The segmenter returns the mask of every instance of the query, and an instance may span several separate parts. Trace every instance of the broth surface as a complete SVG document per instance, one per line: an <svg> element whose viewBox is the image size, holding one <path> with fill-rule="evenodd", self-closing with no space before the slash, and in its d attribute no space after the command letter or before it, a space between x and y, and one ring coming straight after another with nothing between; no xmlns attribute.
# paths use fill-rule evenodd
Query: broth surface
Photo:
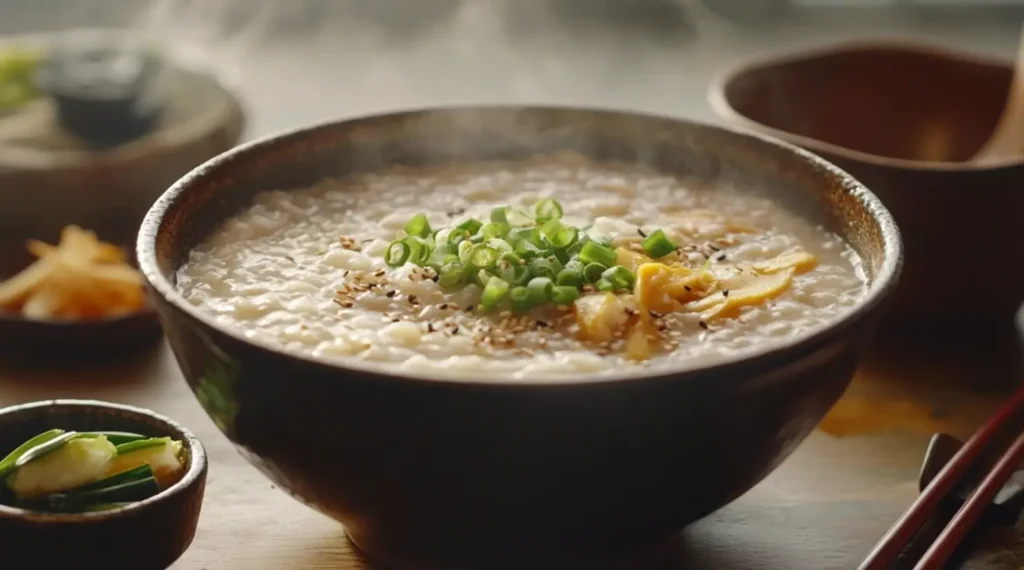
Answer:
<svg viewBox="0 0 1024 570"><path fill-rule="evenodd" d="M550 157L511 165L499 163L426 169L405 168L323 182L309 188L260 194L249 208L228 221L194 252L177 274L177 286L187 300L245 335L320 358L369 361L394 370L437 376L467 376L484 379L615 375L642 367L657 368L725 360L768 343L774 343L831 321L851 308L866 293L867 281L857 255L843 240L766 200L726 188L704 189L640 167L597 164L580 158ZM596 340L581 333L580 313L573 307L540 307L525 315L479 310L480 289L476 284L448 294L433 280L433 271L410 264L393 269L384 262L384 252L413 215L426 212L433 229L451 227L470 216L486 221L493 207L509 205L528 210L541 198L556 198L564 208L564 222L613 241L614 246L637 250L643 234L661 228L681 246L670 261L680 266L727 276L795 252L813 255L814 265L796 272L782 293L709 320L707 311L649 312L653 329L646 336L652 355L638 360L627 352L628 330L618 330L611 339ZM637 305L625 295L625 311L633 316Z"/></svg>

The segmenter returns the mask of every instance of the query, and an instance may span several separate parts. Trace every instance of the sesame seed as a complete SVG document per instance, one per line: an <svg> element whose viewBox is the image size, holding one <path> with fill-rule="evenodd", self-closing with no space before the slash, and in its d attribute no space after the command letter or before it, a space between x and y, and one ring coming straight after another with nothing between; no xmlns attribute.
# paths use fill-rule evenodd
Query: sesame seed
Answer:
<svg viewBox="0 0 1024 570"><path fill-rule="evenodd" d="M718 261L724 261L728 258L727 257L725 253L721 253L717 258Z"/></svg>
<svg viewBox="0 0 1024 570"><path fill-rule="evenodd" d="M727 288L725 291L724 289L722 293L723 297L728 297L729 295L729 291Z"/></svg>
<svg viewBox="0 0 1024 570"><path fill-rule="evenodd" d="M705 330L707 330L709 327L707 323L705 321L701 320L698 323L701 328Z"/></svg>
<svg viewBox="0 0 1024 570"><path fill-rule="evenodd" d="M688 285L684 285L684 287L685 291L690 292L692 292L692 287Z"/></svg>
<svg viewBox="0 0 1024 570"><path fill-rule="evenodd" d="M418 299L416 295L409 295L408 297L408 301L410 304L417 305L418 303Z"/></svg>
<svg viewBox="0 0 1024 570"><path fill-rule="evenodd" d="M637 230L638 234L642 237L644 238L648 237L646 233L640 228L638 226Z"/></svg>

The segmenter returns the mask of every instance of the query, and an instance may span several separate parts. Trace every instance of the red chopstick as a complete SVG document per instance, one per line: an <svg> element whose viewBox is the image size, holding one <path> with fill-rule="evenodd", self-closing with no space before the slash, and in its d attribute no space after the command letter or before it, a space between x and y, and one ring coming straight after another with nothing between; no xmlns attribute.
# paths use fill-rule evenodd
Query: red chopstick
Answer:
<svg viewBox="0 0 1024 570"><path fill-rule="evenodd" d="M1002 457L969 499L962 507L915 566L915 570L940 570L958 545L974 526L984 510L999 492L1024 460L1024 433L1022 433Z"/></svg>
<svg viewBox="0 0 1024 570"><path fill-rule="evenodd" d="M918 498L880 541L860 566L858 570L885 570L893 564L902 550L937 509L939 503L955 486L993 438L1024 406L1024 388L1021 388L968 440L924 490ZM963 507L958 515L962 524L969 524L979 515L972 510L982 510L1002 486L1001 482L986 501L976 492L978 506L972 507L971 511L961 517L967 506ZM946 552L946 547L933 546L936 561ZM997 468L986 478L994 486L999 474ZM958 541L962 536L953 533L960 532L955 530L948 533ZM1002 458L1009 462L1013 454L1009 453ZM925 570L919 565L916 570ZM1016 463L1008 463L1015 468ZM949 550L956 546L955 541Z"/></svg>

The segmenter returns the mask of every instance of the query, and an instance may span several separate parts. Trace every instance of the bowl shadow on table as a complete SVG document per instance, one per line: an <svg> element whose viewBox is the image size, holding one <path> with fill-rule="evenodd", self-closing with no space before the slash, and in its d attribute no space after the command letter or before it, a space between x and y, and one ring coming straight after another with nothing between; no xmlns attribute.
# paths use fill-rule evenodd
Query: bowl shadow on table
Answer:
<svg viewBox="0 0 1024 570"><path fill-rule="evenodd" d="M983 346L998 360L1019 362L1011 318L1024 296L1024 240L1020 239L1020 214L1024 209L1024 159L985 167L965 163L994 131L1013 76L1010 62L899 40L855 42L742 62L724 72L708 91L712 107L726 122L798 144L846 170L876 194L895 217L905 243L906 263L897 292L879 336L891 347L930 345L933 357L973 345Z"/></svg>

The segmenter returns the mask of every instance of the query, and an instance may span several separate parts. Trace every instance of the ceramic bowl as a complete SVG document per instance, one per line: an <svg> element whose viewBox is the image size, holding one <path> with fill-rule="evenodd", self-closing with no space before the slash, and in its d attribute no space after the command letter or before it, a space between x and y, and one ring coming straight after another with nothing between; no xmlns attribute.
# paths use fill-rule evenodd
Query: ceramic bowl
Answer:
<svg viewBox="0 0 1024 570"><path fill-rule="evenodd" d="M710 101L716 112L728 123L798 144L846 170L878 196L897 220L906 246L906 265L892 310L901 317L944 318L956 323L962 321L997 322L993 330L1002 330L1024 298L1024 241L1019 238L1019 214L1024 208L1024 159L984 167L966 163L993 132L1007 96L1012 74L1011 62L906 41L882 40L849 43L744 61L726 70L710 88ZM959 268L984 278L954 278ZM991 328L980 326L971 328L982 335Z"/></svg>
<svg viewBox="0 0 1024 570"><path fill-rule="evenodd" d="M168 106L156 131L139 139L107 151L93 151L67 141L54 124L54 110L45 102L34 103L15 116L0 117L0 236L47 239L68 223L133 237L143 216L155 200L171 183L204 161L236 145L246 123L240 100L216 75L184 58L188 47L168 44L152 48L166 64L159 79L166 88ZM78 30L46 34L0 38L0 47L46 49L58 45L78 44L104 47L119 42L144 41L129 32L113 30Z"/></svg>
<svg viewBox="0 0 1024 570"><path fill-rule="evenodd" d="M88 360L100 360L123 356L137 349L141 349L151 345L163 337L157 316L152 307L147 305L140 312L104 319L77 321L42 321L29 319L0 310L0 359L39 362L59 354L62 360L76 364ZM0 240L0 282L11 277L29 265L35 259L26 251L24 240Z"/></svg>
<svg viewBox="0 0 1024 570"><path fill-rule="evenodd" d="M5 565L14 568L58 568L163 569L168 567L188 549L195 534L203 498L207 473L207 458L202 444L187 430L175 422L151 411L113 403L85 400L51 400L0 408L0 455L4 455L32 437L54 428L79 431L124 431L177 439L183 442L188 464L184 478L156 496L119 509L88 514L55 514L34 512L0 505L0 533L4 538Z"/></svg>
<svg viewBox="0 0 1024 570"><path fill-rule="evenodd" d="M901 264L899 231L877 199L847 175L812 155L778 142L678 120L621 112L535 107L480 107L421 110L320 125L245 145L204 165L173 186L148 213L138 240L138 256L169 340L187 381L210 416L253 464L294 497L343 523L354 542L371 556L402 568L483 568L498 561L517 568L562 567L571 559L619 560L674 537L683 527L734 500L772 471L814 428L848 384ZM872 284L859 305L828 327L714 366L692 366L655 373L632 371L598 379L583 375L566 381L466 379L404 375L358 363L326 363L247 338L240 330L225 328L176 293L173 276L192 248L262 191L309 185L327 177L403 164L441 164L453 160L518 159L561 150L576 151L597 160L647 164L661 171L712 182L726 176L741 189L769 192L781 202L841 233L861 254Z"/></svg>

